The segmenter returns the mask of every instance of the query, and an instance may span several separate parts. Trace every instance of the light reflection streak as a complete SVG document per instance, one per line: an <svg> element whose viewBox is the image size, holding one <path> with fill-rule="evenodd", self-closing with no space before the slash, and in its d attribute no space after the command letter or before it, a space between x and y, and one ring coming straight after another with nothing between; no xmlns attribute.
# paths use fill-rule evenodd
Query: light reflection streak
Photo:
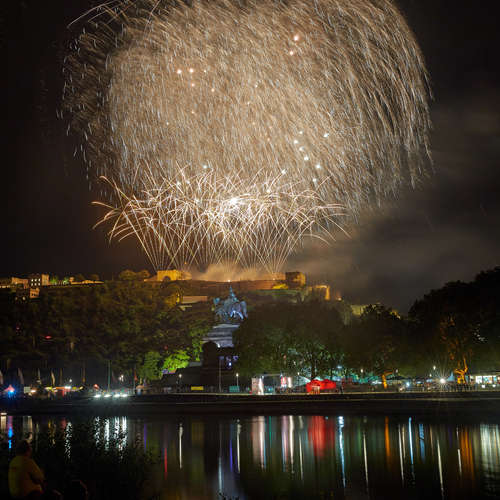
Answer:
<svg viewBox="0 0 500 500"><path fill-rule="evenodd" d="M363 431L363 445L364 465L365 473L366 491L368 495L369 493L369 485L368 464L367 460L366 441L366 433L364 428Z"/></svg>
<svg viewBox="0 0 500 500"><path fill-rule="evenodd" d="M282 416L281 420L282 430L281 434L282 448L281 446L282 454L281 452L282 458L282 470L285 471L286 469L286 465L288 457L288 450L289 452L288 445L289 443L287 434L288 428L288 420L286 416Z"/></svg>
<svg viewBox="0 0 500 500"><path fill-rule="evenodd" d="M23 416L23 427L24 437L28 439L32 439L33 433L33 426L32 417L30 416Z"/></svg>
<svg viewBox="0 0 500 500"><path fill-rule="evenodd" d="M425 451L424 432L424 428L422 423L420 423L419 426L419 437L420 447L421 459L424 463L425 461ZM431 434L431 440L432 438L432 432Z"/></svg>
<svg viewBox="0 0 500 500"><path fill-rule="evenodd" d="M399 452L400 468L402 484L404 485L404 479L403 460L402 452L401 433L401 427L399 423L398 425L398 440Z"/></svg>
<svg viewBox="0 0 500 500"><path fill-rule="evenodd" d="M384 437L385 449L386 457L389 464L391 457L390 441L389 436L389 421L388 417L385 417L384 430Z"/></svg>
<svg viewBox="0 0 500 500"><path fill-rule="evenodd" d="M179 458L179 467L181 470L183 466L182 457L182 444L183 428L182 423L183 422L179 423L178 434L178 438Z"/></svg>
<svg viewBox="0 0 500 500"><path fill-rule="evenodd" d="M65 447L65 451L67 454L69 459L71 459L71 441L72 423L68 422L65 429L64 437Z"/></svg>
<svg viewBox="0 0 500 500"><path fill-rule="evenodd" d="M221 424L219 421L219 441L218 464L218 484L219 492L225 491L223 489L223 480L222 459L222 431Z"/></svg>
<svg viewBox="0 0 500 500"><path fill-rule="evenodd" d="M304 478L303 467L303 459L302 444L302 440L300 436L299 439L299 459L300 475L302 480Z"/></svg>
<svg viewBox="0 0 500 500"><path fill-rule="evenodd" d="M105 448L107 449L109 448L110 430L110 423L109 419L107 419L105 420L104 429L104 436Z"/></svg>
<svg viewBox="0 0 500 500"><path fill-rule="evenodd" d="M473 483L475 479L474 474L474 464L472 444L471 441L472 441L467 428L462 428L459 432L459 441L461 457L461 461L464 474L465 474Z"/></svg>
<svg viewBox="0 0 500 500"><path fill-rule="evenodd" d="M163 456L164 474L164 478L166 479L168 475L168 451L167 453L168 448L167 444L166 435L164 435L163 452Z"/></svg>
<svg viewBox="0 0 500 500"><path fill-rule="evenodd" d="M342 477L342 482L345 489L346 484L345 471L344 445L343 439L343 434L344 420L343 416L339 416L338 418L339 430L339 447L341 459Z"/></svg>
<svg viewBox="0 0 500 500"><path fill-rule="evenodd" d="M240 440L241 426L238 419L237 424L237 472L240 473Z"/></svg>
<svg viewBox="0 0 500 500"><path fill-rule="evenodd" d="M265 421L263 418L261 424L260 428L260 432L261 460L261 465L264 470L266 467L266 452L265 445L266 447L265 438Z"/></svg>
<svg viewBox="0 0 500 500"><path fill-rule="evenodd" d="M495 477L498 478L500 475L500 434L498 425L493 425L481 424L480 428L481 458L481 464L486 476L485 488L490 496L493 496L495 491ZM499 484L498 480L496 484Z"/></svg>
<svg viewBox="0 0 500 500"><path fill-rule="evenodd" d="M8 448L12 450L12 439L14 435L13 424L13 416L8 415L7 420L7 428L8 444Z"/></svg>
<svg viewBox="0 0 500 500"><path fill-rule="evenodd" d="M458 462L459 474L461 478L462 476L462 465L461 461L460 442L458 429L458 425L456 428L456 430L457 448Z"/></svg>
<svg viewBox="0 0 500 500"><path fill-rule="evenodd" d="M232 440L230 437L229 442L229 461L231 473L233 472L233 449Z"/></svg>
<svg viewBox="0 0 500 500"><path fill-rule="evenodd" d="M437 445L438 463L438 467L440 483L441 498L444 498L444 489L442 471L442 466L441 455L439 439L437 436Z"/></svg>
<svg viewBox="0 0 500 500"><path fill-rule="evenodd" d="M415 481L414 464L413 447L412 426L412 419L410 416L408 422L409 443L410 452L411 470L413 484Z"/></svg>

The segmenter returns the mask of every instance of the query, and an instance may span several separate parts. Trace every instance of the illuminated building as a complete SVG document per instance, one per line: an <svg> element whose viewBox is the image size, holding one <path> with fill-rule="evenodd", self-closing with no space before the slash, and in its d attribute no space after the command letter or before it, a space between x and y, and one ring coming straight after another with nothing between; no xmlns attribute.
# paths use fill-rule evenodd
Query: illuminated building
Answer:
<svg viewBox="0 0 500 500"><path fill-rule="evenodd" d="M28 283L30 288L34 288L42 286L48 286L49 284L49 275L47 274L30 274L28 277Z"/></svg>

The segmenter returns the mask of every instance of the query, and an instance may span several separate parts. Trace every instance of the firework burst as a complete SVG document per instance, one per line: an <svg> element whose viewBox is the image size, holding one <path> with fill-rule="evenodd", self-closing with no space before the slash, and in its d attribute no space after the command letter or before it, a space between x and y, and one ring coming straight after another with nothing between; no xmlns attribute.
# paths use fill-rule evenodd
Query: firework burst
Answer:
<svg viewBox="0 0 500 500"><path fill-rule="evenodd" d="M287 3L270 0L194 0L188 4L163 0L115 0L86 13L84 28L73 43L66 62L65 106L71 113L73 127L83 138L81 149L93 176L105 176L109 184L106 221L112 221L110 237L136 235L155 268L197 266L228 260L276 271L307 236L327 237L362 208L397 190L401 184L418 180L428 153L428 117L426 72L417 43L395 6L388 0L291 0Z"/></svg>

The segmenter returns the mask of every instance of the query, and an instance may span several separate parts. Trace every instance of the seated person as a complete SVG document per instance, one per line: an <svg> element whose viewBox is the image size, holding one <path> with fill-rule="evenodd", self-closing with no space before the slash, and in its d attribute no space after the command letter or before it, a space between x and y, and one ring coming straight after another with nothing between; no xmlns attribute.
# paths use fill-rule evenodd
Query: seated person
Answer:
<svg viewBox="0 0 500 500"><path fill-rule="evenodd" d="M16 455L10 462L8 474L9 489L11 496L15 499L35 499L42 497L42 486L44 479L44 475L33 459L31 458L32 450L30 443L24 439L17 447Z"/></svg>

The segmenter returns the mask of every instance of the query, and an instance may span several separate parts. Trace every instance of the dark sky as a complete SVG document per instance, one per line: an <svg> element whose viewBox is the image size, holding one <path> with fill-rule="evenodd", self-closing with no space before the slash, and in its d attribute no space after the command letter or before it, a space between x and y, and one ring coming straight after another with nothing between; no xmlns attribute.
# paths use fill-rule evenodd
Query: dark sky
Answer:
<svg viewBox="0 0 500 500"><path fill-rule="evenodd" d="M434 97L431 107L433 124L432 145L435 172L416 190L404 190L380 210L363 215L348 238L343 237L331 246L307 249L287 266L305 270L311 280L328 280L349 300L362 303L379 301L403 310L429 290L452 280L470 280L481 270L500 265L500 39L495 8L497 1L399 0L398 4L404 13L423 50L431 77ZM66 25L87 9L91 2L83 0L24 0L10 3L3 24L7 33L8 61L6 138L9 155L2 168L2 225L0 276L23 276L32 272L48 272L63 275L96 272L107 278L125 268L141 269L151 267L134 241L109 244L102 229L91 229L100 214L90 203L98 196L90 190L81 159L72 157L73 143L65 136L65 124L56 118L56 111L60 106L62 84L61 65L65 43L70 36Z"/></svg>

